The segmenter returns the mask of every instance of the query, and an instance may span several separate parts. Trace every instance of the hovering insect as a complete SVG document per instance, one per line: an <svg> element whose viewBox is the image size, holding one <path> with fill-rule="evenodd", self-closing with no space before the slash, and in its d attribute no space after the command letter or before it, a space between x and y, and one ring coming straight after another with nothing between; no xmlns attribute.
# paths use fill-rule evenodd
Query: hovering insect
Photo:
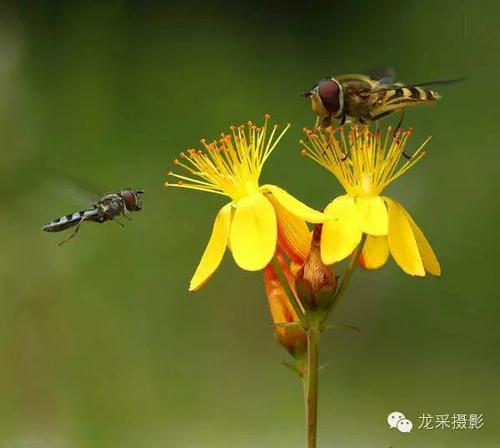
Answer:
<svg viewBox="0 0 500 448"><path fill-rule="evenodd" d="M395 72L391 69L386 69L382 72L369 75L363 74L349 74L323 79L309 91L303 92L301 96L310 98L313 112L315 112L322 127L329 127L332 123L332 118L340 120L342 126L348 117L362 124L380 119L396 112L402 112L401 121L406 108L414 105L435 103L440 97L439 93L423 87L450 84L463 80L456 79L419 83L411 85L407 85L395 82Z"/></svg>
<svg viewBox="0 0 500 448"><path fill-rule="evenodd" d="M43 230L49 232L58 232L76 226L74 232L58 244L63 244L75 236L78 232L81 224L85 221L100 223L115 220L123 226L116 218L122 215L129 219L125 212L138 211L142 209L142 202L139 195L144 194L143 190L125 189L117 193L110 193L103 196L99 199L86 210L66 215L52 221L44 226Z"/></svg>

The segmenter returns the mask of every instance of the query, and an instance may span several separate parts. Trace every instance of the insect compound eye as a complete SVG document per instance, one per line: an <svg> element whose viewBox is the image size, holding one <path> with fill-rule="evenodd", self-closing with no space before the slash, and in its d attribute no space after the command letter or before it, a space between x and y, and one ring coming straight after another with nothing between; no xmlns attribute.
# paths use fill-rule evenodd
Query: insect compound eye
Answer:
<svg viewBox="0 0 500 448"><path fill-rule="evenodd" d="M337 82L330 79L325 79L320 81L318 85L318 93L323 105L325 109L333 115L337 114L339 112L340 104L340 88Z"/></svg>
<svg viewBox="0 0 500 448"><path fill-rule="evenodd" d="M129 190L124 190L121 194L123 198L125 205L126 209L130 211L134 211L141 210L141 205L137 195L135 191Z"/></svg>

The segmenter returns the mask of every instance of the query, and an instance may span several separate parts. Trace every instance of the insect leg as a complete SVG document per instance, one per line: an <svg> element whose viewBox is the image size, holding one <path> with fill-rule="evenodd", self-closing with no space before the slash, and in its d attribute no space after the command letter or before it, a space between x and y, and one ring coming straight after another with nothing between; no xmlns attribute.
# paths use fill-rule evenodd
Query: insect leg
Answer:
<svg viewBox="0 0 500 448"><path fill-rule="evenodd" d="M113 221L117 223L123 228L127 227L115 217L109 213L107 212L106 211L105 216L109 219L107 220Z"/></svg>
<svg viewBox="0 0 500 448"><path fill-rule="evenodd" d="M375 121L380 120L380 119L393 113L393 111L387 111L382 113L381 113L377 115L371 117L370 119L371 121Z"/></svg>
<svg viewBox="0 0 500 448"><path fill-rule="evenodd" d="M326 118L325 116L321 122L321 126L322 128L326 128L332 125L332 118L331 116L327 116Z"/></svg>
<svg viewBox="0 0 500 448"><path fill-rule="evenodd" d="M340 156L340 161L343 162L347 159L350 152L350 146L347 150L347 152L342 156L344 157Z"/></svg>
<svg viewBox="0 0 500 448"><path fill-rule="evenodd" d="M397 132L401 129L401 127L404 117L405 113L405 109L402 109L402 110L399 122L394 131L394 136L395 136Z"/></svg>
<svg viewBox="0 0 500 448"><path fill-rule="evenodd" d="M400 119L397 126L394 131L393 136L395 138L397 138L397 134L401 131L401 127L403 120L405 112L405 109L403 109L401 115ZM408 155L403 151L403 155L406 159L410 159L413 157Z"/></svg>
<svg viewBox="0 0 500 448"><path fill-rule="evenodd" d="M313 128L314 130L318 128L320 119L319 115L318 117L317 115L315 123Z"/></svg>
<svg viewBox="0 0 500 448"><path fill-rule="evenodd" d="M83 216L80 220L75 229L73 233L72 233L63 240L57 244L59 245L57 246L61 246L76 236L82 223L86 218L86 216Z"/></svg>
<svg viewBox="0 0 500 448"><path fill-rule="evenodd" d="M116 215L113 214L106 210L103 210L103 221L101 222L111 221L115 221L123 228L127 227L121 222L116 217L120 215L124 213L122 211L120 214Z"/></svg>

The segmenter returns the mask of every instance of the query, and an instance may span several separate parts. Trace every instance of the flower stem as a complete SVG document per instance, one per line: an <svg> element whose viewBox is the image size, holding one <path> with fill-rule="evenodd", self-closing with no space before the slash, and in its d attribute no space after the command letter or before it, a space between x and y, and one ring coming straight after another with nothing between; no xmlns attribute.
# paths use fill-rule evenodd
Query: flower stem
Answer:
<svg viewBox="0 0 500 448"><path fill-rule="evenodd" d="M306 409L307 448L316 448L317 432L318 395L318 354L320 330L318 325L312 324L308 326L306 333L307 335L307 371L304 377L304 390Z"/></svg>

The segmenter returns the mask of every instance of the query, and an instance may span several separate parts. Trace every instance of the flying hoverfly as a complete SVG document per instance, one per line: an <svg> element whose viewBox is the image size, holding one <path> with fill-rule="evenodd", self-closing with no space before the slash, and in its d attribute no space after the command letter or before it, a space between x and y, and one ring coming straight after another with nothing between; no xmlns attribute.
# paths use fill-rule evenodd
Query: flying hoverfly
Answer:
<svg viewBox="0 0 500 448"><path fill-rule="evenodd" d="M310 98L313 112L315 112L322 127L329 127L332 123L332 119L339 119L341 126L349 118L362 124L380 119L396 112L402 112L400 126L405 109L411 106L422 104L433 104L440 98L440 94L424 87L451 84L463 80L456 79L419 83L408 85L395 82L395 72L391 69L387 69L379 74L347 74L320 80L312 89L300 95Z"/></svg>
<svg viewBox="0 0 500 448"><path fill-rule="evenodd" d="M144 191L127 188L119 192L108 193L101 197L87 209L82 211L76 212L57 218L44 226L43 230L49 232L58 232L76 226L74 232L58 244L62 245L77 234L82 223L86 221L101 223L113 220L116 220L119 224L123 226L116 218L122 215L126 217L126 212L138 211L142 209L142 202L140 196Z"/></svg>

